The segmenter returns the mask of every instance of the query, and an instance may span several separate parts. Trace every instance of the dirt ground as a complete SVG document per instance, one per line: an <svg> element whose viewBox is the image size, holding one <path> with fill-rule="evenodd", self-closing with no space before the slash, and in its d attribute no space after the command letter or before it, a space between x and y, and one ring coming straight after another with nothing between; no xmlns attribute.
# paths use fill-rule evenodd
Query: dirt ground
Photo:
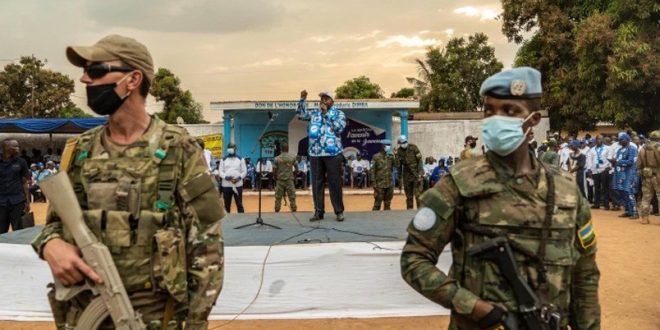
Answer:
<svg viewBox="0 0 660 330"><path fill-rule="evenodd" d="M592 214L598 239L598 264L601 271L600 294L603 329L660 329L660 281L657 276L660 272L660 225L640 225L639 222L617 218L618 212L596 210ZM227 324L228 321L212 321L210 328L235 329L280 329L284 330L331 329L429 329L447 328L448 317L432 317L378 318L368 319L271 320L235 321ZM363 211L370 210L373 204L373 197L369 195L352 195L344 197L346 211ZM0 329L34 329L38 330L55 329L50 322L24 322L0 321ZM299 196L297 200L299 212L311 212L311 196ZM244 204L247 212L257 212L257 196L244 196ZM46 204L34 204L36 222L42 223ZM264 212L273 212L273 196L264 196L262 207ZM396 194L392 205L395 210L405 208L405 201L403 196ZM651 218L660 224L660 216ZM288 211L287 207L283 206L282 211ZM331 205L328 200L325 205Z"/></svg>

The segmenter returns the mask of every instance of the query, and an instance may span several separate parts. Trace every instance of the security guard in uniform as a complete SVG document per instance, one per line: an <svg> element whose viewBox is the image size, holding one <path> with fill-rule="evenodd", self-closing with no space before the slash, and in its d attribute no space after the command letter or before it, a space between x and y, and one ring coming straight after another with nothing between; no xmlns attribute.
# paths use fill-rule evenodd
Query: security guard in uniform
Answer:
<svg viewBox="0 0 660 330"><path fill-rule="evenodd" d="M221 223L224 214L214 182L210 174L200 146L183 128L167 124L146 112L145 101L154 78L154 68L151 56L146 47L134 39L111 34L89 47L68 47L66 53L70 62L84 70L80 81L86 85L88 104L98 115L108 115L108 123L90 130L68 142L62 161L62 170L68 173L88 227L99 240L108 247L134 308L140 313L148 329L175 328L206 329L208 316L221 290L223 279L223 245ZM71 236L56 214L50 213L43 231L32 243L39 256L47 261L54 276L65 285L73 285L87 278L98 283L102 280L81 258ZM52 289L49 298L58 329L72 329L93 296L88 290L67 301L57 301ZM103 326L112 327L112 321L108 319Z"/></svg>
<svg viewBox="0 0 660 330"><path fill-rule="evenodd" d="M389 139L385 139L380 142L382 143L381 150L373 156L371 170L374 193L374 205L372 210L376 211L380 210L381 204L384 204L384 210L390 210L393 196L393 180L392 173L395 162L394 156L390 154L391 142Z"/></svg>
<svg viewBox="0 0 660 330"><path fill-rule="evenodd" d="M275 212L279 212L281 208L281 201L284 195L288 195L290 208L293 213L297 211L295 186L294 183L294 173L296 169L296 157L288 153L289 149L288 145L284 144L282 147L282 153L275 158L273 168L275 175L276 186L275 191Z"/></svg>
<svg viewBox="0 0 660 330"><path fill-rule="evenodd" d="M557 328L598 329L600 325L600 309L598 295L599 271L596 264L596 235L591 221L589 204L579 192L573 178L562 173L557 167L538 162L527 142L530 129L540 122L541 75L537 70L525 66L494 74L483 82L480 92L485 99L482 133L484 142L489 151L485 155L457 163L440 182L421 197L424 207L417 213L408 228L409 235L401 256L401 270L404 280L427 298L451 310L450 329L501 329L517 322L521 324L521 312L511 284L503 278L501 265L474 253L476 246L483 247L482 243L507 242L513 251L516 275L530 287L540 304L539 309L527 310L549 326L553 320ZM435 267L439 256L450 242L453 263L448 274Z"/></svg>
<svg viewBox="0 0 660 330"><path fill-rule="evenodd" d="M641 224L648 224L652 198L654 194L660 199L660 130L657 130L650 133L649 137L650 141L645 144L641 149L637 159L637 166L641 173L642 179L642 198L640 210L641 220Z"/></svg>
<svg viewBox="0 0 660 330"><path fill-rule="evenodd" d="M395 157L396 161L395 166L397 169L399 185L402 185L406 196L406 205L407 209L413 209L413 197L418 209L421 202L419 198L422 188L422 182L424 173L421 153L416 145L409 143L407 138L405 135L401 135L398 140L399 147L396 151Z"/></svg>

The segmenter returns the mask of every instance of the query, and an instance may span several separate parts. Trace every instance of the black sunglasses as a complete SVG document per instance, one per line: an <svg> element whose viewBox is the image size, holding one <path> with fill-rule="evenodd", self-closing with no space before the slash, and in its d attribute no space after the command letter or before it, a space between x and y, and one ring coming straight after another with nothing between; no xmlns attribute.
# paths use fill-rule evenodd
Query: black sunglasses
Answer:
<svg viewBox="0 0 660 330"><path fill-rule="evenodd" d="M108 64L102 63L92 64L84 67L84 71L89 77L93 79L97 79L101 78L107 74L111 72L131 72L135 70L135 69L125 66L112 66Z"/></svg>

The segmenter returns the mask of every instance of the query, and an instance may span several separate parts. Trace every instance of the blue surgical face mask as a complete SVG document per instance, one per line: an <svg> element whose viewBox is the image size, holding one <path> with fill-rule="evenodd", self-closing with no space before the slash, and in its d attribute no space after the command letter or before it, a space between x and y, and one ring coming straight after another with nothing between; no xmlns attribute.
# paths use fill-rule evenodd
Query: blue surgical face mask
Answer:
<svg viewBox="0 0 660 330"><path fill-rule="evenodd" d="M482 134L486 147L501 156L507 156L517 149L524 141L531 128L528 128L527 132L523 132L522 128L524 123L531 118L533 114L531 114L526 118L524 119L516 117L511 117L495 115L484 119L482 125Z"/></svg>
<svg viewBox="0 0 660 330"><path fill-rule="evenodd" d="M228 147L227 152L229 155L233 155L235 153L235 149L233 148L229 148Z"/></svg>
<svg viewBox="0 0 660 330"><path fill-rule="evenodd" d="M384 147L384 151L387 153L389 153L391 149L392 148L388 145Z"/></svg>

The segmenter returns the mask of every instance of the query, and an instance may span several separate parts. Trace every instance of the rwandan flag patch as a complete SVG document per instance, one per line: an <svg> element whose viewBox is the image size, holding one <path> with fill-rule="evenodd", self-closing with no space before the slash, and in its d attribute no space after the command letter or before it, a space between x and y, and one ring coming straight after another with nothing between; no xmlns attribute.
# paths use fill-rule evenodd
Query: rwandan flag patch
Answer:
<svg viewBox="0 0 660 330"><path fill-rule="evenodd" d="M596 243L596 236L593 227L591 219L587 224L578 230L578 237L583 248L587 248Z"/></svg>

